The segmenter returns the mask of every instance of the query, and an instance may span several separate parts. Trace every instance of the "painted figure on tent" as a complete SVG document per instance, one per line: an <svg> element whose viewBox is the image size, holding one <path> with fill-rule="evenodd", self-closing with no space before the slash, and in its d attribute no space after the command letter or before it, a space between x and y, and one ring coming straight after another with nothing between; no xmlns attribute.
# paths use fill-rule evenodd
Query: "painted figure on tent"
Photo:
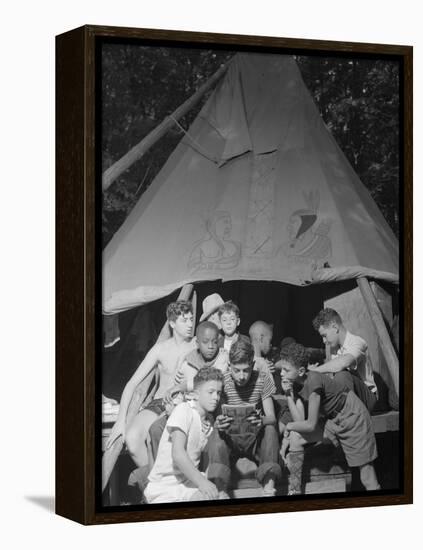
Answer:
<svg viewBox="0 0 423 550"><path fill-rule="evenodd" d="M188 263L188 267L193 273L204 270L224 270L231 269L237 266L241 258L241 247L240 243L231 239L232 227L232 221L230 213L226 211L216 211L206 222L206 229L208 234L201 240L195 244Z"/></svg>
<svg viewBox="0 0 423 550"><path fill-rule="evenodd" d="M330 237L328 235L333 221L328 218L320 219L320 223L317 225L320 197L318 189L313 191L303 193L307 208L296 210L291 214L287 228L289 241L283 244L280 250L286 256L294 262L312 264L316 266L321 266L332 256L332 246Z"/></svg>

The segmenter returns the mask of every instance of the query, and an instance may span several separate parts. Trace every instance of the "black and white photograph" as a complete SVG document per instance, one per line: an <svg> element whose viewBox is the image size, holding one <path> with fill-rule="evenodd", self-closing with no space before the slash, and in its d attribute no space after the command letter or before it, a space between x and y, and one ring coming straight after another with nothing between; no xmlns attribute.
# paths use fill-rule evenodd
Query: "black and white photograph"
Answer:
<svg viewBox="0 0 423 550"><path fill-rule="evenodd" d="M165 505L209 501L222 503L313 498L317 495L395 494L403 489L402 450L402 271L400 242L402 229L401 182L401 63L394 56L231 49L226 47L175 46L104 40L101 44L98 84L101 144L101 280L102 352L97 368L101 370L100 437L101 501L102 508Z"/></svg>

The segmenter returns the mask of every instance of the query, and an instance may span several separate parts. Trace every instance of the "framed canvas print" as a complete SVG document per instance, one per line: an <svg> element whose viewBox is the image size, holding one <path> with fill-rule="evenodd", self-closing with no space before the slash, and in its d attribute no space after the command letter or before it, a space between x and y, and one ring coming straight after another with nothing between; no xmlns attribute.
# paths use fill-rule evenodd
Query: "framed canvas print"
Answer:
<svg viewBox="0 0 423 550"><path fill-rule="evenodd" d="M57 398L56 491L57 513L85 524L201 517L411 503L412 495L412 47L88 26L57 36Z"/></svg>

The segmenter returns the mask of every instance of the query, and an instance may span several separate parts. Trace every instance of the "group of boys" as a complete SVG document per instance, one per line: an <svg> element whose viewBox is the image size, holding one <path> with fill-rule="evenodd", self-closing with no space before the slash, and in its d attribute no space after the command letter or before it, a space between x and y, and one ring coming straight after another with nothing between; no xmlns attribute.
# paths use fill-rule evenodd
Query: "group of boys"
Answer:
<svg viewBox="0 0 423 550"><path fill-rule="evenodd" d="M274 496L282 473L281 465L288 469L288 494L299 494L303 491L302 476L305 445L326 439L343 449L349 467L359 467L362 484L368 490L380 489L373 464L377 454L376 443L369 412L377 399L377 391L367 357L367 346L365 341L347 331L335 310L323 309L312 323L332 352L332 358L320 365L310 363L310 351L291 339L283 344L277 354L271 344L273 327L261 320L250 326L249 337L239 334L240 311L232 301L224 302L216 293L205 299L201 318L194 339L192 335L194 321L191 303L186 301L172 302L167 309L167 318L173 334L170 339L154 345L126 386L122 395L118 417L108 440L108 447L121 435L137 467L132 475L143 489L144 498L147 503L229 499L231 477L238 457L247 457L257 464L256 477L262 489L263 496ZM139 412L131 424L126 427L126 415L135 388L157 367L159 374L159 385L153 400ZM281 406L276 404L273 397L276 392L275 380L284 396Z"/></svg>

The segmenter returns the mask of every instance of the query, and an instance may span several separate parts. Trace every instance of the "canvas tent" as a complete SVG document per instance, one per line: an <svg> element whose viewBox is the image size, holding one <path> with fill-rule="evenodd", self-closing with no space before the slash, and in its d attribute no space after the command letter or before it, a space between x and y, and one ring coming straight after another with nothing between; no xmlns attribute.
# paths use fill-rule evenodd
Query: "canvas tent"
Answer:
<svg viewBox="0 0 423 550"><path fill-rule="evenodd" d="M105 249L103 255L103 314L110 316L159 301L192 282L199 290L199 301L209 292L223 289L222 297L237 299L234 294L241 285L250 290L241 307L244 316L250 306L256 315L263 303L275 318L295 310L301 331L322 305L335 307L346 321L350 329L370 341L370 353L374 370L380 373L393 394L398 394L398 360L387 333L393 318L393 298L399 275L398 242L369 193L361 182L325 125L303 81L295 60L290 56L248 53L234 55L223 77L162 169ZM278 297L273 285L279 285Z"/></svg>
<svg viewBox="0 0 423 550"><path fill-rule="evenodd" d="M105 314L112 314L161 298L187 283L202 280L269 280L301 285L330 276L334 280L367 273L380 280L398 280L398 244L394 234L327 129L303 81L294 59L288 56L257 54L238 54L232 60L225 76L163 168L104 251L103 264L103 306Z"/></svg>
<svg viewBox="0 0 423 550"><path fill-rule="evenodd" d="M248 53L235 55L214 91L160 172L105 249L103 256L103 311L105 315L115 314L165 297L188 283L203 281L277 281L298 287L349 280L353 285L329 291L326 285L320 286L324 305L336 305L354 325L350 327L365 336L373 331L377 343L381 333L375 326L375 319L354 281L359 277L368 277L378 282L398 283L399 252L397 239L322 120L294 59L290 56ZM385 317L379 316L378 323L392 322L392 307L389 294L373 286ZM357 322L356 315L364 309L368 319ZM376 370L379 359L375 350L373 354Z"/></svg>

